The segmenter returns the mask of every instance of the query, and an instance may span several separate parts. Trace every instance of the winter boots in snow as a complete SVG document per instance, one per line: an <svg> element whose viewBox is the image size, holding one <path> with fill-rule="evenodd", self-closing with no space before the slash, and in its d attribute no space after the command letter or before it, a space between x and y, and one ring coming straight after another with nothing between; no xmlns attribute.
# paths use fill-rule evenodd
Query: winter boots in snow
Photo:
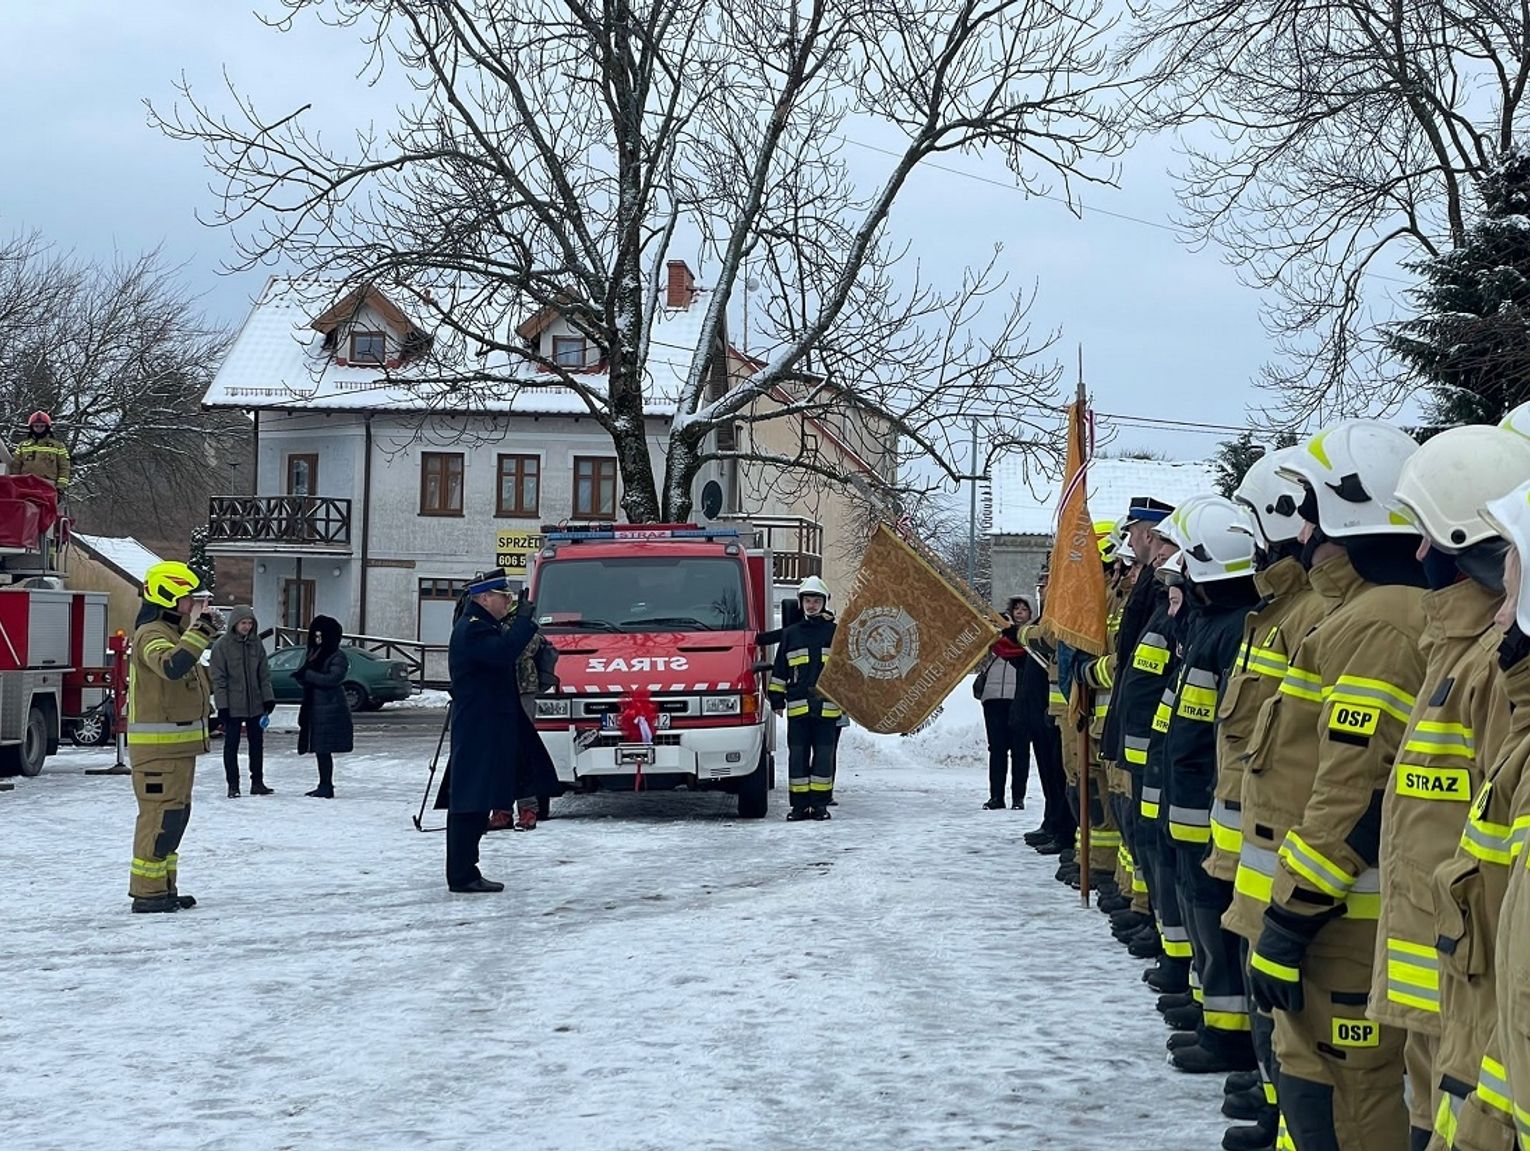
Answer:
<svg viewBox="0 0 1530 1151"><path fill-rule="evenodd" d="M253 796L264 796L274 794L274 790L269 787L262 781L253 781L249 792Z"/></svg>
<svg viewBox="0 0 1530 1151"><path fill-rule="evenodd" d="M170 894L134 898L132 902L132 913L167 913L179 911L181 907L179 899L175 896Z"/></svg>
<svg viewBox="0 0 1530 1151"><path fill-rule="evenodd" d="M236 782L228 784L227 798L237 798L241 796L240 785Z"/></svg>
<svg viewBox="0 0 1530 1151"><path fill-rule="evenodd" d="M1170 1062L1175 1069L1188 1074L1221 1074L1233 1070L1248 1070L1254 1067L1254 1058L1251 1045L1246 1052L1232 1053L1221 1053L1197 1044L1179 1048L1171 1053Z"/></svg>

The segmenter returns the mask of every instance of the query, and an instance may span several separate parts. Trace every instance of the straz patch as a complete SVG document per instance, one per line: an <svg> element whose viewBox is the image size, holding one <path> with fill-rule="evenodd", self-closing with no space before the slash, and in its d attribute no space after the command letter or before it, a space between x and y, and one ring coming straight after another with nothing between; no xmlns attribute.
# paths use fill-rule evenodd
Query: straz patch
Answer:
<svg viewBox="0 0 1530 1151"><path fill-rule="evenodd" d="M1180 717L1203 722L1211 722L1214 718L1215 707L1194 703L1188 700L1181 700L1178 707L1177 713Z"/></svg>
<svg viewBox="0 0 1530 1151"><path fill-rule="evenodd" d="M1371 1020L1334 1017L1332 1021L1332 1042L1335 1047L1346 1048L1371 1048L1378 1047L1380 1041L1379 1024Z"/></svg>
<svg viewBox="0 0 1530 1151"><path fill-rule="evenodd" d="M1396 770L1396 790L1399 795L1428 800L1462 802L1469 802L1471 798L1469 772L1463 768L1438 768L1399 764Z"/></svg>
<svg viewBox="0 0 1530 1151"><path fill-rule="evenodd" d="M1339 732L1354 736L1370 737L1375 734L1379 722L1380 708L1344 703L1336 703L1331 710L1328 722L1328 731Z"/></svg>
<svg viewBox="0 0 1530 1151"><path fill-rule="evenodd" d="M1167 665L1167 659L1150 649L1139 646L1135 653L1133 663L1133 668L1161 676Z"/></svg>

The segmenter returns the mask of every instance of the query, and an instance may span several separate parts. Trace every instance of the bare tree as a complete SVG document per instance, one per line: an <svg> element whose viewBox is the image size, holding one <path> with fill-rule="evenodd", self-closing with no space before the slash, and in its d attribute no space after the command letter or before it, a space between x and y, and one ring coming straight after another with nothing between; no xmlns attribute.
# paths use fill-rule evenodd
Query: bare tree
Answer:
<svg viewBox="0 0 1530 1151"><path fill-rule="evenodd" d="M1395 407L1407 396L1407 382L1384 346L1377 320L1387 320L1376 281L1400 262L1437 255L1461 242L1484 180L1524 127L1525 93L1530 74L1530 4L1511 0L1131 0L1136 24L1121 62L1149 81L1140 109L1147 123L1161 127L1209 126L1214 143L1188 147L1181 191L1187 225L1199 240L1220 243L1248 281L1266 294L1265 321L1282 354L1262 381L1279 395L1271 413L1283 423Z"/></svg>
<svg viewBox="0 0 1530 1151"><path fill-rule="evenodd" d="M32 234L0 242L0 428L23 430L29 413L40 408L52 414L57 433L70 448L76 489L86 494L107 489L151 460L154 479L149 498L173 498L205 471L208 461L207 439L223 429L241 435L242 420L230 425L199 412L199 403L210 381L226 335L207 326L193 300L157 251L102 267L58 254L40 238Z"/></svg>
<svg viewBox="0 0 1530 1151"><path fill-rule="evenodd" d="M919 164L947 152L1001 153L1022 189L1039 192L1114 176L1100 161L1120 150L1100 0L605 0L282 0L281 31L309 13L362 31L376 67L402 66L419 94L393 129L362 131L342 150L307 129L304 108L267 117L230 85L232 111L217 111L182 83L177 107L150 115L170 136L200 142L224 192L213 221L234 228L244 266L280 259L354 287L369 282L400 296L435 333L428 371L416 363L408 379L445 407L470 410L484 393L552 386L572 389L614 440L630 520L687 516L694 478L709 460L741 454L716 432L753 419L856 413L880 443L923 456L948 475L959 474L951 417L1001 407L1017 415L1010 439L1027 450L1048 452L1018 417L1049 398L1050 369L1037 367L1021 299L1005 291L997 260L945 291L926 283L887 236L891 210ZM709 278L704 317L673 397L663 478L655 477L644 432L660 265L680 236L699 237ZM593 374L561 365L514 336L516 322L544 308L559 310L595 349L606 372ZM746 277L758 279L763 350L758 370L744 380L727 374L726 319ZM897 136L886 172L870 190L856 186L846 152L854 137L880 132Z"/></svg>

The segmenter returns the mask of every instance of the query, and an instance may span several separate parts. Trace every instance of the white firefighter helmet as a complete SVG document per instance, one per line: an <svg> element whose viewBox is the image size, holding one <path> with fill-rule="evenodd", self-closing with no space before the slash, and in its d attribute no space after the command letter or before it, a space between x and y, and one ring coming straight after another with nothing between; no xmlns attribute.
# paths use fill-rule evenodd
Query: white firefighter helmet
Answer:
<svg viewBox="0 0 1530 1151"><path fill-rule="evenodd" d="M1131 547L1126 527L1127 520L1124 517L1116 522L1114 532L1116 543L1116 558L1129 564L1136 561L1136 555Z"/></svg>
<svg viewBox="0 0 1530 1151"><path fill-rule="evenodd" d="M824 582L818 576L809 576L801 582L796 593L799 601L805 596L814 595L823 597L826 605L830 598L830 593Z"/></svg>
<svg viewBox="0 0 1530 1151"><path fill-rule="evenodd" d="M1183 516L1205 501L1220 498L1210 493L1202 493L1181 501L1163 520L1153 526L1153 532L1182 550L1186 545L1183 533Z"/></svg>
<svg viewBox="0 0 1530 1151"><path fill-rule="evenodd" d="M1402 466L1420 445L1400 429L1377 419L1347 419L1313 435L1291 459L1281 461L1276 473L1304 484L1315 496L1319 528L1331 539L1371 535L1418 535L1418 529L1391 505Z"/></svg>
<svg viewBox="0 0 1530 1151"><path fill-rule="evenodd" d="M1517 624L1522 632L1530 636L1530 482L1517 487L1506 495L1488 502L1482 513L1497 533L1513 545L1518 557L1519 577L1517 586L1507 587L1506 594L1514 597Z"/></svg>
<svg viewBox="0 0 1530 1151"><path fill-rule="evenodd" d="M1500 426L1470 425L1448 429L1427 440L1405 463L1398 478L1393 507L1416 525L1435 547L1450 553L1459 552L1500 534L1483 516L1481 508L1519 482L1530 479L1530 438Z"/></svg>
<svg viewBox="0 0 1530 1151"><path fill-rule="evenodd" d="M1299 534L1302 522L1296 511L1304 497L1300 485L1279 474L1279 468L1303 449L1293 446L1267 452L1251 465L1233 494L1233 500L1247 508L1251 514L1253 523L1264 543L1270 546L1295 540Z"/></svg>
<svg viewBox="0 0 1530 1151"><path fill-rule="evenodd" d="M1530 437L1530 400L1518 405L1507 413L1497 426L1514 431L1526 437Z"/></svg>
<svg viewBox="0 0 1530 1151"><path fill-rule="evenodd" d="M1254 569L1255 531L1246 509L1221 495L1196 498L1181 504L1171 516L1186 574L1192 581L1203 584L1253 575Z"/></svg>

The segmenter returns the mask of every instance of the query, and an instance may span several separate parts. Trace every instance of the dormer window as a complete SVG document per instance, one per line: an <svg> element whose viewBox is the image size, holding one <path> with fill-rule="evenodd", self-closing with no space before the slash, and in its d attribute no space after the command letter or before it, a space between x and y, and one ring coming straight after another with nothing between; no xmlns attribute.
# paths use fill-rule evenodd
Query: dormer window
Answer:
<svg viewBox="0 0 1530 1151"><path fill-rule="evenodd" d="M588 341L582 336L554 336L552 340L553 360L559 367L570 368L584 368L588 362Z"/></svg>
<svg viewBox="0 0 1530 1151"><path fill-rule="evenodd" d="M355 330L350 335L350 353L348 359L351 364L382 364L386 362L386 333L379 331L367 331Z"/></svg>

